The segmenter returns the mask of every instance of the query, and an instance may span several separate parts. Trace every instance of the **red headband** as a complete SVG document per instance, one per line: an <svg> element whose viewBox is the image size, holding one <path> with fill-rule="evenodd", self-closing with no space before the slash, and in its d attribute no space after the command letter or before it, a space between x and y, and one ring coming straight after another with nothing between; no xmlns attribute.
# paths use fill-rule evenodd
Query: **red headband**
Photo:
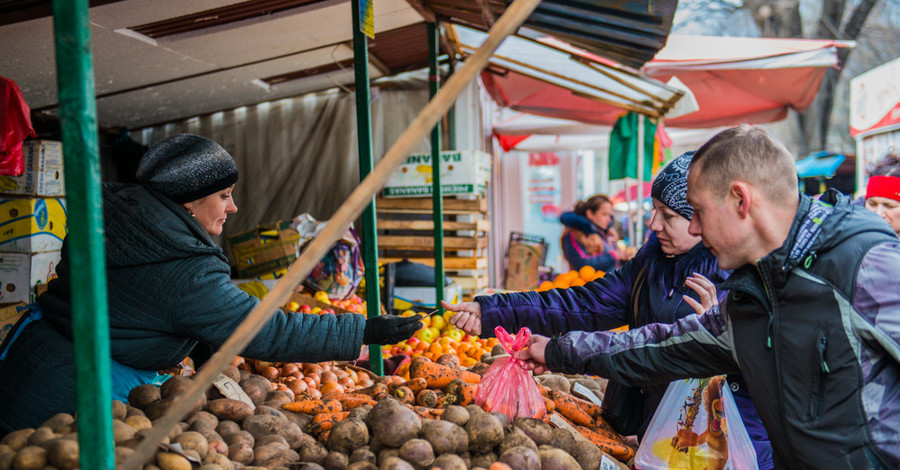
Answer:
<svg viewBox="0 0 900 470"><path fill-rule="evenodd" d="M892 176L876 175L878 176L872 176L868 179L866 198L875 197L882 197L900 201L900 177Z"/></svg>

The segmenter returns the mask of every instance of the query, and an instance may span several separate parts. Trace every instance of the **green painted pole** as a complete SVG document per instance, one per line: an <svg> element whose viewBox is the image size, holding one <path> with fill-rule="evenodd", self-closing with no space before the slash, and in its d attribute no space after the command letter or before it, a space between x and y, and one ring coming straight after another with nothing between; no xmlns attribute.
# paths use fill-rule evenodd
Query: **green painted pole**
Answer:
<svg viewBox="0 0 900 470"><path fill-rule="evenodd" d="M447 116L448 124L448 150L457 150L455 117L455 105L449 109ZM455 71L455 61L452 56L448 62L448 73L452 76Z"/></svg>
<svg viewBox="0 0 900 470"><path fill-rule="evenodd" d="M369 78L367 39L360 29L360 0L352 0L354 61L357 127L360 180L364 179L372 170L374 165L371 127L370 76ZM362 215L363 235L363 254L365 271L367 315L371 317L380 315L380 294L375 202L374 197L365 208ZM369 345L370 368L376 375L383 375L384 369L382 350L381 345Z"/></svg>
<svg viewBox="0 0 900 470"><path fill-rule="evenodd" d="M67 239L67 250L70 269L79 274L72 277L71 296L77 389L78 433L80 448L80 467L86 469L114 469L114 447L112 430L110 352L105 261L103 245L103 216L94 81L92 64L88 9L88 0L53 0L57 76L63 146L69 233Z"/></svg>
<svg viewBox="0 0 900 470"><path fill-rule="evenodd" d="M433 204L434 262L435 274L436 306L440 309L440 303L443 299L444 292L443 245L443 232L442 223L443 219L441 178L440 174L441 166L440 154L441 150L441 122L440 119L431 132L431 152L433 189L432 194ZM439 90L440 78L438 63L439 44L438 23L428 23L429 74L429 85L430 99L433 99Z"/></svg>

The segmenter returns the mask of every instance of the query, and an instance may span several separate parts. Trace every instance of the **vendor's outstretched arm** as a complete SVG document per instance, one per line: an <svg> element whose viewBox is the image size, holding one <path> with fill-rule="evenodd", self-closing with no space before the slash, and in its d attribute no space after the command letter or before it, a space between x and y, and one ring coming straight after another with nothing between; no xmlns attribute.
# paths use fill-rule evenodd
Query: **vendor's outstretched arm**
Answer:
<svg viewBox="0 0 900 470"><path fill-rule="evenodd" d="M652 324L623 333L577 331L566 334L547 344L545 354L547 367L551 370L566 373L599 375L625 385L636 386L650 386L688 377L706 377L714 375L740 372L732 353L732 336L724 316L716 305L704 315L689 315L672 324Z"/></svg>
<svg viewBox="0 0 900 470"><path fill-rule="evenodd" d="M587 218L574 212L564 212L560 217L560 222L567 227L575 229L587 234L596 233L600 233L597 227Z"/></svg>

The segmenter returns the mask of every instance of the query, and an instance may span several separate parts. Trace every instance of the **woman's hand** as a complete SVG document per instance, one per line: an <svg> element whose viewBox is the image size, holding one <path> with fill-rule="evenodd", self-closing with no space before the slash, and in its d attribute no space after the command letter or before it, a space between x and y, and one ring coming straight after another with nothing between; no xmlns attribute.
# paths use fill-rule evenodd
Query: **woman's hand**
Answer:
<svg viewBox="0 0 900 470"><path fill-rule="evenodd" d="M528 339L524 348L516 353L515 357L525 362L526 369L534 371L535 376L549 371L546 365L545 351L550 338L539 335L531 335Z"/></svg>
<svg viewBox="0 0 900 470"><path fill-rule="evenodd" d="M482 335L481 310L479 302L465 302L457 304L449 304L442 301L441 304L445 310L457 312L449 320L451 324L471 335Z"/></svg>
<svg viewBox="0 0 900 470"><path fill-rule="evenodd" d="M693 273L695 274L685 280L685 284L699 294L700 302L684 294L683 299L694 309L697 314L703 314L718 303L716 286L708 278L698 273Z"/></svg>

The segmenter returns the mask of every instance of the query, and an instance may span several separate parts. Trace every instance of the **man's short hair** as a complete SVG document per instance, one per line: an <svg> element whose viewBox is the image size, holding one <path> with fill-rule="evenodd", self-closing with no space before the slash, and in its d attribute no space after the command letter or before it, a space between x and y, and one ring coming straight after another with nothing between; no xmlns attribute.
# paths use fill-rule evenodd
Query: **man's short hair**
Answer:
<svg viewBox="0 0 900 470"><path fill-rule="evenodd" d="M720 132L701 147L694 156L690 165L691 169L699 169L702 174L701 183L712 190L713 194L720 198L724 197L734 181L743 180L760 189L768 200L775 203L792 201L799 193L796 169L794 159L786 147L762 128L746 125L740 125Z"/></svg>

